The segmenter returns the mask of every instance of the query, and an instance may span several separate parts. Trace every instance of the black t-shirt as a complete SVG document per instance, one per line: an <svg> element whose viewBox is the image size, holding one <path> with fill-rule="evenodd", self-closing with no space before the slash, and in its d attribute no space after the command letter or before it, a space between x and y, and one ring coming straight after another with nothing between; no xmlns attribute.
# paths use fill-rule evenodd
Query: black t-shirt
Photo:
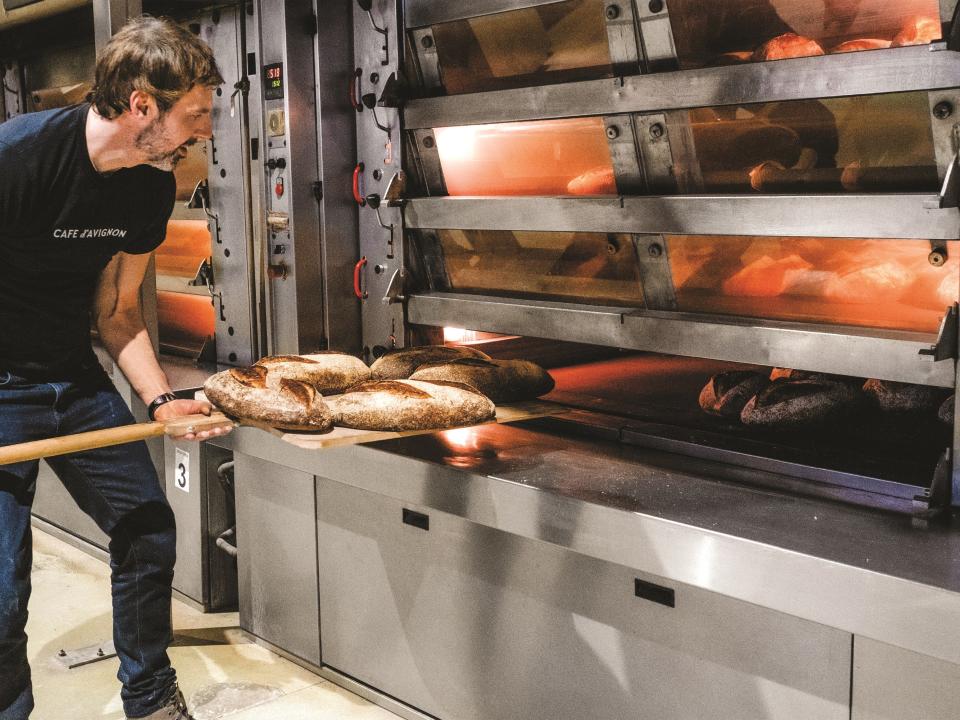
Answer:
<svg viewBox="0 0 960 720"><path fill-rule="evenodd" d="M84 134L89 104L23 115L0 124L0 370L39 380L69 379L97 366L90 342L90 312L100 273L118 252L142 254L152 252L165 238L165 227L175 201L176 185L172 174L144 165L123 169L108 175L97 174L90 159Z"/></svg>

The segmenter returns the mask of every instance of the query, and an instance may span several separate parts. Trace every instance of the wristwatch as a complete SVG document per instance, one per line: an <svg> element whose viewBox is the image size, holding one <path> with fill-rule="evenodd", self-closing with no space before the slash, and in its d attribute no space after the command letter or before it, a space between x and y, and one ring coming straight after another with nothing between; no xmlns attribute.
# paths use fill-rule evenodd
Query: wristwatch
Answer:
<svg viewBox="0 0 960 720"><path fill-rule="evenodd" d="M164 393L155 398L148 407L148 415L151 421L155 421L155 413L159 407L167 403L178 399L173 393Z"/></svg>

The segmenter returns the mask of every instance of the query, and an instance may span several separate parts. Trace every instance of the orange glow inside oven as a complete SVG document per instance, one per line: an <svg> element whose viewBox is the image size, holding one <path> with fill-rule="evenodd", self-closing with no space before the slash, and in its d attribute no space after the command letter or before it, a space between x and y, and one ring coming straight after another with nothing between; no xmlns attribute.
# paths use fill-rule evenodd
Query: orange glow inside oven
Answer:
<svg viewBox="0 0 960 720"><path fill-rule="evenodd" d="M929 332L936 332L948 307L957 301L960 290L960 242L948 242L948 261L938 268L929 262L931 247L927 240L861 240L813 238L669 236L668 241L670 259L679 310L687 311Z"/></svg>
<svg viewBox="0 0 960 720"><path fill-rule="evenodd" d="M191 278L195 276L199 267L211 255L211 235L206 221L188 220L171 220L168 224L165 240L156 251L157 273L164 275Z"/></svg>
<svg viewBox="0 0 960 720"><path fill-rule="evenodd" d="M604 124L602 118L582 118L435 129L437 147L449 195L511 196L528 195L609 195L617 193L614 171Z"/></svg>
<svg viewBox="0 0 960 720"><path fill-rule="evenodd" d="M157 295L157 305L160 342L167 350L176 350L192 354L198 353L207 338L215 336L215 319L214 310L210 297L172 292L159 291Z"/></svg>
<svg viewBox="0 0 960 720"><path fill-rule="evenodd" d="M605 16L607 0L567 0L435 25L432 30L442 71L444 89L449 94L486 91L556 82L566 82L601 77L610 77L613 73Z"/></svg>
<svg viewBox="0 0 960 720"><path fill-rule="evenodd" d="M684 69L714 65L725 65L926 44L942 39L939 0L825 0L819 3L808 0L712 0L708 4L698 0L672 0L669 4L671 22L680 65Z"/></svg>

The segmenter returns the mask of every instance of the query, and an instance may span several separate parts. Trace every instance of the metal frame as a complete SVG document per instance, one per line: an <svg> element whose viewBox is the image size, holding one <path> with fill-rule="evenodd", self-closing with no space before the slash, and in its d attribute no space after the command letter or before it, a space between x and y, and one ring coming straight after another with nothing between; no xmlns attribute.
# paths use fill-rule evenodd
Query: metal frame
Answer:
<svg viewBox="0 0 960 720"><path fill-rule="evenodd" d="M807 99L818 99L912 91L930 91L955 88L960 74L960 53L945 50L942 44L854 53L725 67L570 83L445 97L426 98L409 101L405 111L405 129L427 128L658 111Z"/></svg>
<svg viewBox="0 0 960 720"><path fill-rule="evenodd" d="M740 363L791 368L949 388L957 383L955 362L949 360L938 362L920 354L936 342L936 337L922 333L678 313L634 310L629 308L599 307L544 301L514 300L489 296L433 293L411 296L408 306L409 321L415 324L464 327L474 330L520 335Z"/></svg>
<svg viewBox="0 0 960 720"><path fill-rule="evenodd" d="M470 18L557 3L564 0L404 0L404 18L406 28L410 29Z"/></svg>
<svg viewBox="0 0 960 720"><path fill-rule="evenodd" d="M500 198L452 197L415 199L408 202L406 216L407 228L579 232L607 232L641 234L812 236L844 238L916 238L946 240L960 239L960 209L939 207L939 196L919 194L873 195L848 195L770 196L691 196L592 198L520 197Z"/></svg>

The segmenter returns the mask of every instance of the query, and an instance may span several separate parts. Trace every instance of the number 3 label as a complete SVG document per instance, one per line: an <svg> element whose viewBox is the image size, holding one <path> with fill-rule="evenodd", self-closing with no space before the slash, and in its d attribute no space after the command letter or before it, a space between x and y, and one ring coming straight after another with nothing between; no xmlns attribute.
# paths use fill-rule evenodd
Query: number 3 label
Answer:
<svg viewBox="0 0 960 720"><path fill-rule="evenodd" d="M190 462L189 453L181 449L177 448L175 451L175 457L174 480L176 488L186 493L190 492Z"/></svg>

